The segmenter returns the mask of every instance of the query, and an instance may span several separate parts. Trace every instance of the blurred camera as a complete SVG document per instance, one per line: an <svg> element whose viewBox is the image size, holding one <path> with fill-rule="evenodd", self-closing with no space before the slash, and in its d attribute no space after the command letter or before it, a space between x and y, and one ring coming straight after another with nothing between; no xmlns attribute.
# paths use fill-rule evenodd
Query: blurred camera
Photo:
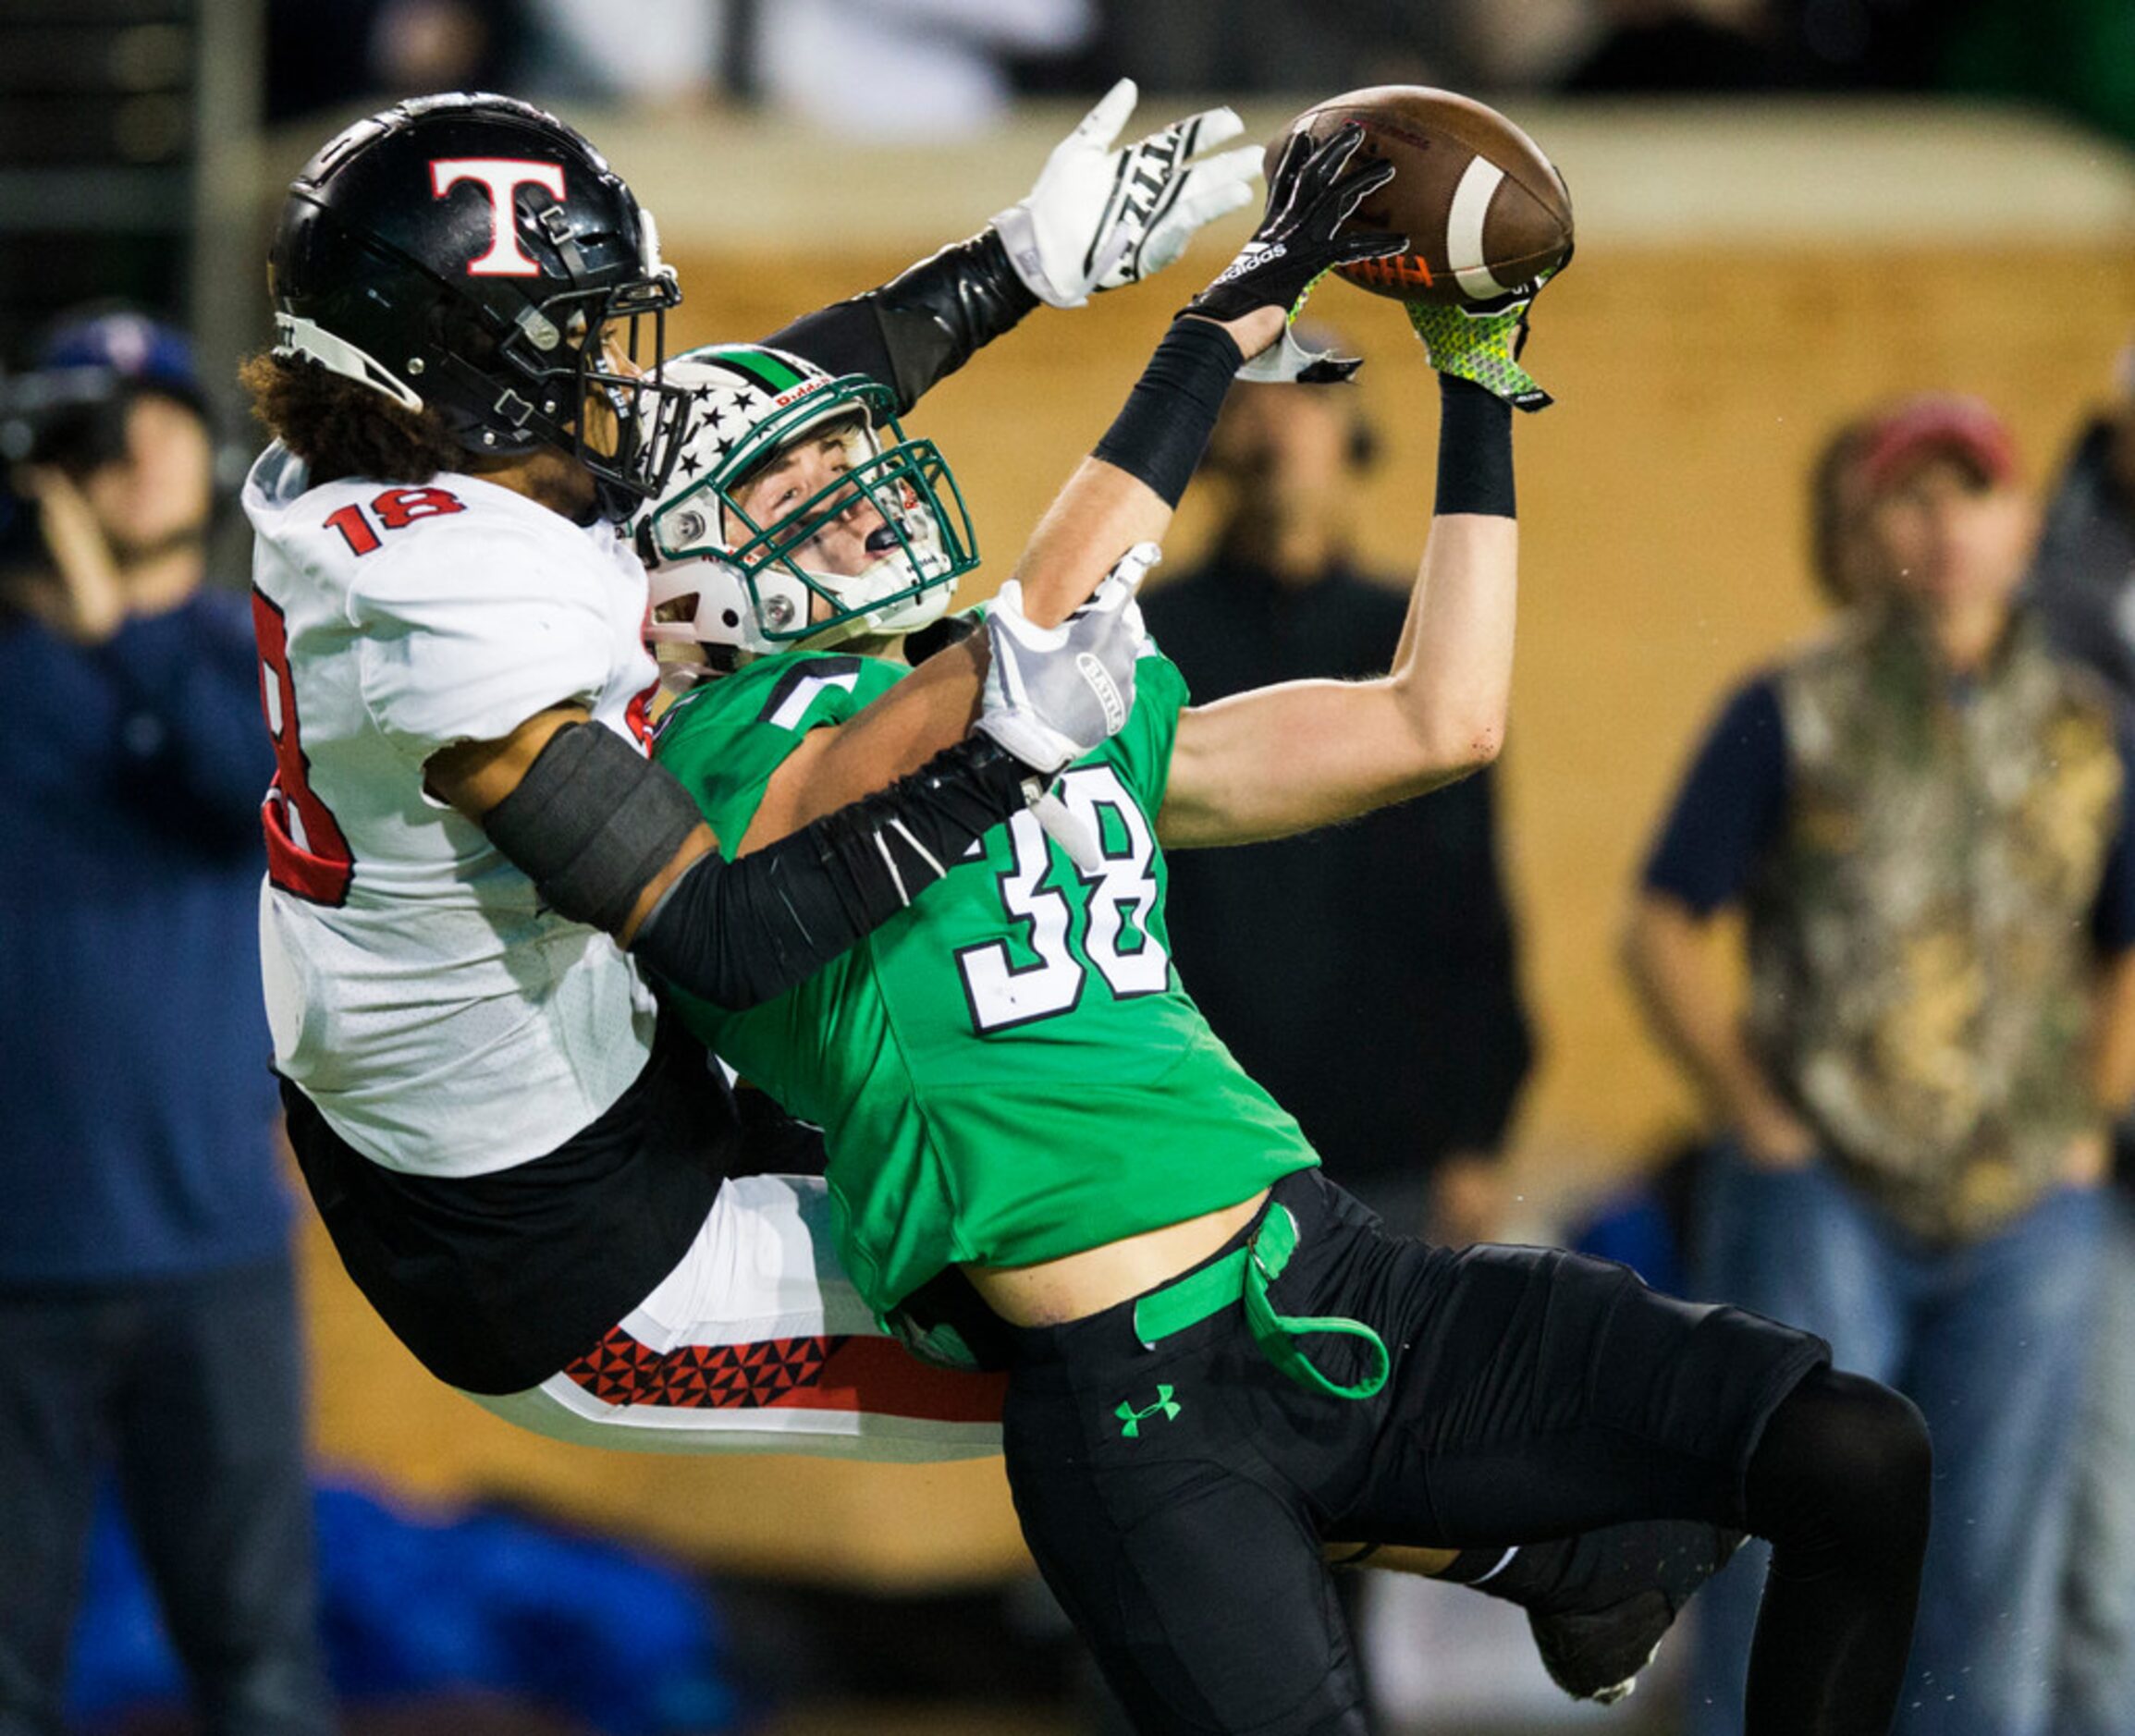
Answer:
<svg viewBox="0 0 2135 1736"><path fill-rule="evenodd" d="M80 482L95 471L127 458L129 409L143 391L160 394L188 405L213 432L214 422L187 338L179 330L137 309L106 302L88 304L60 317L34 348L29 368L0 377L0 570L39 565L43 553L34 508L16 492L10 482L24 466L50 466Z"/></svg>
<svg viewBox="0 0 2135 1736"><path fill-rule="evenodd" d="M139 392L155 392L183 402L214 425L189 340L180 330L132 307L95 302L64 315L43 336L28 369L0 380L0 467L50 463L78 477L126 457L126 409Z"/></svg>
<svg viewBox="0 0 2135 1736"><path fill-rule="evenodd" d="M126 456L126 411L135 383L114 369L83 367L43 371L0 379L0 467L9 469L25 464L55 466L78 478Z"/></svg>

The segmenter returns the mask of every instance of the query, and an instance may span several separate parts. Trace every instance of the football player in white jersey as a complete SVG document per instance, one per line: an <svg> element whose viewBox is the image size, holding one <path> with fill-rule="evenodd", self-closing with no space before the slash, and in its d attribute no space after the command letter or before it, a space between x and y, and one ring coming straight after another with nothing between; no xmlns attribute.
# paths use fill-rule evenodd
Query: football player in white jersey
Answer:
<svg viewBox="0 0 2135 1736"><path fill-rule="evenodd" d="M1109 581L1103 512L1041 531L1023 570L1029 614L997 606L983 646L961 647L845 734L853 749L816 766L805 825L780 847L730 862L681 789L644 751L656 670L642 642L647 581L618 524L659 485L683 397L661 377L664 312L680 299L649 217L587 141L546 114L505 97L450 95L403 103L332 140L293 182L270 263L279 342L245 369L256 409L276 436L248 479L264 700L279 767L264 809L270 867L261 906L266 993L292 1143L338 1253L374 1308L433 1374L535 1426L569 1436L609 1412L583 1367L628 1315L641 1347L711 1316L722 1326L678 1365L669 1446L788 1447L901 1459L992 1449L993 1390L905 1362L816 1253L820 1192L760 1178L721 1190L726 1174L751 1168L719 1076L657 1008L653 976L737 1005L781 992L889 917L1125 715L1138 632L1128 580ZM816 361L870 373L907 401L1042 300L1067 305L1167 263L1196 225L1245 202L1258 153L1196 153L1238 128L1221 110L1111 151L1133 91L1123 85L1054 155L1033 194L973 239L777 336ZM1273 306L1254 311L1255 348L1282 329Z"/></svg>

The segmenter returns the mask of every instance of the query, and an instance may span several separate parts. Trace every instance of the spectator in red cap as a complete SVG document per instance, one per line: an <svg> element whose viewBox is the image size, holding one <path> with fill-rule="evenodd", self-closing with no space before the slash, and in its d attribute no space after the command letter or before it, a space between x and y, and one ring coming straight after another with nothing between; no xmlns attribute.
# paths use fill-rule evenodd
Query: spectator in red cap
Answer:
<svg viewBox="0 0 2135 1736"><path fill-rule="evenodd" d="M1705 1099L1720 1136L1702 1205L1699 1261L1705 1291L1826 1336L1841 1367L1894 1384L1920 1404L1935 1440L1935 1509L1908 1686L1896 1729L1907 1736L2038 1736L2046 1727L2071 1434L2093 1304L2107 1124L2135 1094L2135 831L2128 743L2104 685L2055 653L2018 596L2037 520L2005 424L1978 399L1922 395L1839 430L1814 471L1811 519L1819 583L1839 606L1829 630L1737 688L1698 752L1646 865L1626 936L1626 958L1656 1033ZM1735 1731L1757 1577L1737 1569L1709 1591L1687 1729L1698 1736ZM1746 919L1748 992L1738 1007L1714 953L1713 918L1731 910Z"/></svg>

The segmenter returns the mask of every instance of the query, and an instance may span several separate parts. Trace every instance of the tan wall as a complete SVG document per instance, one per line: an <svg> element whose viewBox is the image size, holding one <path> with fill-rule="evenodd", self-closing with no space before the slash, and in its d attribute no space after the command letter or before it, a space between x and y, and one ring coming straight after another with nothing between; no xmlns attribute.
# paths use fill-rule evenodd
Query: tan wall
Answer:
<svg viewBox="0 0 2135 1736"><path fill-rule="evenodd" d="M1614 931L1638 854L1692 738L1725 684L1815 618L1799 554L1798 477L1831 422L1882 394L1930 385L1984 392L2012 417L2034 474L2051 466L2135 324L2135 243L1898 251L1732 251L1726 259L1593 243L1542 302L1528 361L1561 403L1519 430L1525 594L1509 768L1511 866L1527 923L1529 979L1548 1050L1519 1145L1530 1192L1552 1197L1621 1166L1687 1103L1638 1031L1612 960ZM997 1466L896 1471L762 1459L695 1461L598 1454L521 1436L422 1376L322 1257L313 1259L320 1438L328 1458L366 1467L405 1491L441 1496L504 1490L725 1564L884 1584L988 1577L1021 1559ZM1049 494L1107 422L1176 300L1169 285L1103 299L1081 313L1042 313L931 399L914 424L939 441L967 490L990 560L974 596L992 587ZM1388 458L1360 503L1359 544L1390 570L1409 568L1428 517L1436 393L1396 310L1337 285L1315 307L1348 325L1370 360L1360 388L1387 437ZM897 250L841 258L835 270L793 253L683 260L686 339L763 332L797 311L888 275L909 255ZM1199 515L1189 510L1172 544L1173 567L1189 560Z"/></svg>

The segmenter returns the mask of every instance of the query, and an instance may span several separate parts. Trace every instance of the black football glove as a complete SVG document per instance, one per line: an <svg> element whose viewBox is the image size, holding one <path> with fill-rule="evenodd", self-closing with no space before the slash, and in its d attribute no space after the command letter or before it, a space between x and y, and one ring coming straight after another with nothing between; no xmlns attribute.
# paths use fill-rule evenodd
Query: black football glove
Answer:
<svg viewBox="0 0 2135 1736"><path fill-rule="evenodd" d="M1303 131L1290 138L1271 181L1262 222L1235 258L1184 310L1217 320L1231 321L1267 305L1283 309L1287 322L1294 322L1318 281L1337 266L1406 251L1407 237L1380 231L1336 234L1364 198L1393 177L1394 165L1382 159L1349 167L1366 132L1360 124L1350 121L1318 147ZM1295 345L1286 330L1282 344L1270 352L1293 359L1271 375L1264 368L1253 376L1329 383L1347 377L1362 364L1359 359L1309 354Z"/></svg>

